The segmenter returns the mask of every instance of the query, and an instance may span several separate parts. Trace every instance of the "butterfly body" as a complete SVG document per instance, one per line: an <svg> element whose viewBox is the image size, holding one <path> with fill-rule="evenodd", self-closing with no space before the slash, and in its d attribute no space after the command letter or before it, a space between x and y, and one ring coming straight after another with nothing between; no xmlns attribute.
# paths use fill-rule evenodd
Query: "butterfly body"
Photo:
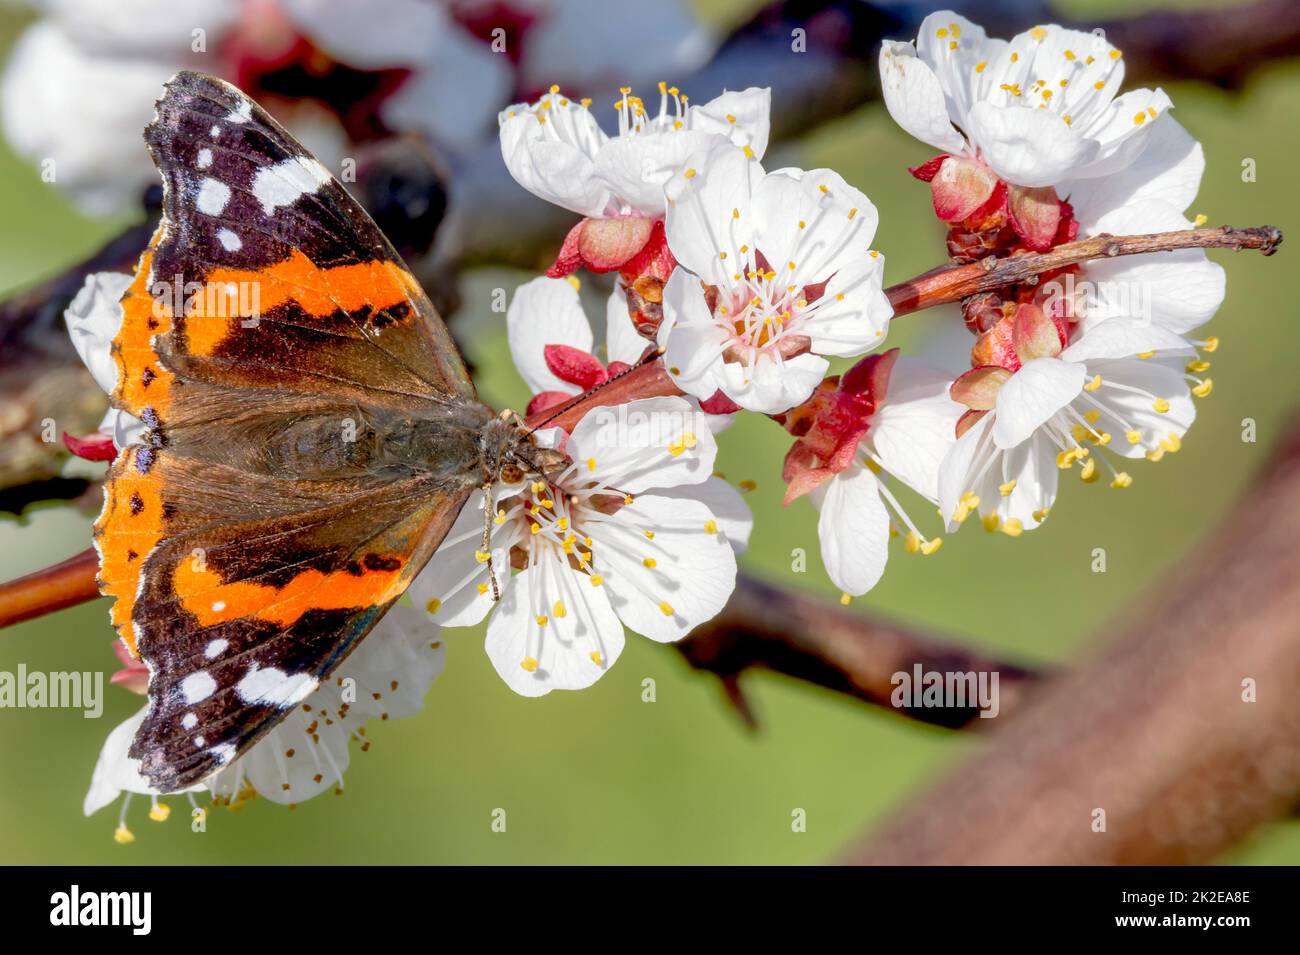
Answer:
<svg viewBox="0 0 1300 955"><path fill-rule="evenodd" d="M110 615L123 641L150 669L149 710L129 751L156 790L184 789L230 763L315 690L369 631L429 560L474 489L516 473L554 467L564 455L535 447L525 430L480 402L454 344L428 298L370 219L332 176L251 100L221 80L184 71L169 82L145 137L164 181L164 217L122 301L123 322L112 347L119 377L111 401L147 426L143 442L122 449L110 470L95 534L102 592L117 599Z"/></svg>

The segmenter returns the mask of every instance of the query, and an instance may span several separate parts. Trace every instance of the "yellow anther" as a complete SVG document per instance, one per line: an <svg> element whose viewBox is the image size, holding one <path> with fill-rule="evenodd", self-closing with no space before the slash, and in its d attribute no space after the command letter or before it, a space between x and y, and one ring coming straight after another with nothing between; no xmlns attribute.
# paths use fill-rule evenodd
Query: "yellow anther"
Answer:
<svg viewBox="0 0 1300 955"><path fill-rule="evenodd" d="M917 553L921 550L922 540L916 532L912 531L907 536L905 544L905 549L907 553Z"/></svg>
<svg viewBox="0 0 1300 955"><path fill-rule="evenodd" d="M479 583L476 588L479 595L484 595L488 592L489 586L487 583Z"/></svg>
<svg viewBox="0 0 1300 955"><path fill-rule="evenodd" d="M704 527L705 532L711 535L716 535L718 532L718 527L717 522L711 519L705 522Z"/></svg>
<svg viewBox="0 0 1300 955"><path fill-rule="evenodd" d="M1203 214L1197 214L1193 222L1193 228L1200 228L1208 221L1208 217Z"/></svg>
<svg viewBox="0 0 1300 955"><path fill-rule="evenodd" d="M115 842L121 845L129 844L135 841L133 833L123 825L119 825L114 832L114 838Z"/></svg>
<svg viewBox="0 0 1300 955"><path fill-rule="evenodd" d="M1161 447L1166 451L1170 453L1176 453L1181 450L1181 438L1177 433L1171 432L1161 442Z"/></svg>
<svg viewBox="0 0 1300 955"><path fill-rule="evenodd" d="M975 67L976 74L981 73L985 70L987 66L987 62L983 61L977 63Z"/></svg>
<svg viewBox="0 0 1300 955"><path fill-rule="evenodd" d="M655 533L650 530L646 530L643 532L647 539L652 540L654 539Z"/></svg>
<svg viewBox="0 0 1300 955"><path fill-rule="evenodd" d="M648 557L643 560L643 565L647 568L653 569L657 566L657 562L653 557Z"/></svg>
<svg viewBox="0 0 1300 955"><path fill-rule="evenodd" d="M1091 424L1095 424L1100 418L1100 411L1094 409L1090 409L1085 411L1083 416L1085 420Z"/></svg>
<svg viewBox="0 0 1300 955"><path fill-rule="evenodd" d="M506 512L502 509L498 509L494 521L495 524L500 525L505 523L506 519Z"/></svg>
<svg viewBox="0 0 1300 955"><path fill-rule="evenodd" d="M1106 84L1105 81L1097 81L1094 85L1095 90L1103 90Z"/></svg>
<svg viewBox="0 0 1300 955"><path fill-rule="evenodd" d="M541 526L535 522L530 525L530 533L534 535L538 534L541 530Z"/></svg>
<svg viewBox="0 0 1300 955"><path fill-rule="evenodd" d="M692 167L688 167L684 172L684 177L689 180L695 178L697 174L696 169Z"/></svg>
<svg viewBox="0 0 1300 955"><path fill-rule="evenodd" d="M1132 482L1131 476L1126 472L1119 472L1112 481L1110 485L1112 488L1121 489L1131 486Z"/></svg>
<svg viewBox="0 0 1300 955"><path fill-rule="evenodd" d="M581 283L576 275L570 275L565 277L567 281L575 291L581 291Z"/></svg>
<svg viewBox="0 0 1300 955"><path fill-rule="evenodd" d="M1076 55L1072 50L1066 49L1063 54L1065 58L1070 61L1073 61L1077 59Z"/></svg>
<svg viewBox="0 0 1300 955"><path fill-rule="evenodd" d="M435 597L428 600L426 604L426 611L430 614L436 614L440 609L442 605L441 599Z"/></svg>
<svg viewBox="0 0 1300 955"><path fill-rule="evenodd" d="M1034 511L1032 515L1034 520L1039 523L1042 523L1050 513L1050 508L1045 507Z"/></svg>
<svg viewBox="0 0 1300 955"><path fill-rule="evenodd" d="M1109 52L1109 55L1112 60L1116 60L1120 59L1122 55L1121 51L1117 49L1114 49Z"/></svg>
<svg viewBox="0 0 1300 955"><path fill-rule="evenodd" d="M726 119L729 124L733 124L737 122L737 118L731 114L727 114Z"/></svg>
<svg viewBox="0 0 1300 955"><path fill-rule="evenodd" d="M557 83L550 86L549 91L552 94L556 94L560 92L560 87Z"/></svg>
<svg viewBox="0 0 1300 955"><path fill-rule="evenodd" d="M1023 522L1018 518L1007 518L1003 523L1001 527L1002 532L1007 535L1013 537L1018 537L1024 532Z"/></svg>
<svg viewBox="0 0 1300 955"><path fill-rule="evenodd" d="M1096 444L1103 447L1108 446L1112 439L1112 435L1108 432L1103 432L1094 439Z"/></svg>
<svg viewBox="0 0 1300 955"><path fill-rule="evenodd" d="M675 612L673 607L665 601L659 604L659 608L665 616L672 616Z"/></svg>
<svg viewBox="0 0 1300 955"><path fill-rule="evenodd" d="M743 153L746 157L751 159L755 158L755 154L751 146L747 144L743 148Z"/></svg>
<svg viewBox="0 0 1300 955"><path fill-rule="evenodd" d="M475 555L476 561L479 563L487 563L491 558L490 552L480 550L476 550Z"/></svg>
<svg viewBox="0 0 1300 955"><path fill-rule="evenodd" d="M1152 405L1152 409L1158 413L1165 414L1171 409L1168 401L1162 398L1157 398Z"/></svg>
<svg viewBox="0 0 1300 955"><path fill-rule="evenodd" d="M739 481L737 486L742 490L749 492L754 491L757 487L757 482L749 478Z"/></svg>
<svg viewBox="0 0 1300 955"><path fill-rule="evenodd" d="M1102 385L1102 378L1100 374L1096 374L1092 379L1083 386L1085 391L1093 392L1097 391Z"/></svg>
<svg viewBox="0 0 1300 955"><path fill-rule="evenodd" d="M824 184L819 184L819 190L824 194L828 194L829 191L827 186Z"/></svg>
<svg viewBox="0 0 1300 955"><path fill-rule="evenodd" d="M985 530L990 533L995 532L998 528L1000 524L1000 519L998 514L995 512L984 516L982 519L982 524Z"/></svg>
<svg viewBox="0 0 1300 955"><path fill-rule="evenodd" d="M1207 378L1196 386L1191 389L1192 393L1199 398L1209 397L1213 389L1213 383L1212 379Z"/></svg>
<svg viewBox="0 0 1300 955"><path fill-rule="evenodd" d="M531 657L525 657L520 664L523 669L528 672L535 672L539 665L537 660Z"/></svg>
<svg viewBox="0 0 1300 955"><path fill-rule="evenodd" d="M1184 369L1189 373L1194 373L1199 374L1208 370L1211 366L1210 362L1200 359L1196 359L1188 362Z"/></svg>
<svg viewBox="0 0 1300 955"><path fill-rule="evenodd" d="M1148 115L1144 112L1138 112L1134 117L1134 121L1135 125L1142 125L1145 121Z"/></svg>
<svg viewBox="0 0 1300 955"><path fill-rule="evenodd" d="M1142 441L1142 436L1140 431L1134 430L1128 430L1125 436L1129 444L1134 445L1140 444Z"/></svg>
<svg viewBox="0 0 1300 955"><path fill-rule="evenodd" d="M548 622L548 617L545 615L539 615L535 617L535 619L537 624L541 627L545 627Z"/></svg>
<svg viewBox="0 0 1300 955"><path fill-rule="evenodd" d="M842 592L839 599L840 604L847 607L852 601L852 596L846 592Z"/></svg>
<svg viewBox="0 0 1300 955"><path fill-rule="evenodd" d="M1166 453L1164 447L1158 447L1158 448L1146 451L1146 458L1154 463L1162 460Z"/></svg>
<svg viewBox="0 0 1300 955"><path fill-rule="evenodd" d="M165 821L169 818L171 810L169 805L160 802L152 805L149 814L149 818L154 821L159 822Z"/></svg>
<svg viewBox="0 0 1300 955"><path fill-rule="evenodd" d="M1201 347L1203 351L1210 353L1215 352L1219 346L1220 341L1217 336L1210 336L1205 341Z"/></svg>
<svg viewBox="0 0 1300 955"><path fill-rule="evenodd" d="M1153 357L1155 351L1146 351L1148 352L1136 353L1136 358L1145 360Z"/></svg>
<svg viewBox="0 0 1300 955"><path fill-rule="evenodd" d="M944 540L940 537L935 537L923 542L920 547L920 551L924 556L932 555L940 549Z"/></svg>
<svg viewBox="0 0 1300 955"><path fill-rule="evenodd" d="M1080 478L1086 483L1092 483L1098 478L1098 472L1095 459L1089 459L1084 464L1080 472Z"/></svg>
<svg viewBox="0 0 1300 955"><path fill-rule="evenodd" d="M1002 497L1009 497L1014 491L1017 485L1017 481L1013 479L999 486L999 492Z"/></svg>
<svg viewBox="0 0 1300 955"><path fill-rule="evenodd" d="M555 618L559 619L567 616L567 608L563 601L556 601L553 607L553 614Z"/></svg>
<svg viewBox="0 0 1300 955"><path fill-rule="evenodd" d="M592 651L589 655L591 660L598 666L604 666L603 657L599 651Z"/></svg>
<svg viewBox="0 0 1300 955"><path fill-rule="evenodd" d="M587 458L586 465L589 471L594 472L597 467L597 463L595 458Z"/></svg>
<svg viewBox="0 0 1300 955"><path fill-rule="evenodd" d="M1040 26L1030 31L1030 34L1033 39L1040 41L1046 38L1047 34L1047 30Z"/></svg>
<svg viewBox="0 0 1300 955"><path fill-rule="evenodd" d="M585 108L589 107L592 102L592 98L584 98L580 100L580 105Z"/></svg>

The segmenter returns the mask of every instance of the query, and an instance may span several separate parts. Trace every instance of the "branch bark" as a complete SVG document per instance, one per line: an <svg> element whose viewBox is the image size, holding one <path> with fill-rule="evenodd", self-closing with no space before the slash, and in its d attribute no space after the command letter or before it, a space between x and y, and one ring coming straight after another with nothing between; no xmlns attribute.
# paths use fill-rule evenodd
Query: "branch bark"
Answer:
<svg viewBox="0 0 1300 955"><path fill-rule="evenodd" d="M988 740L987 749L909 805L900 816L846 855L847 862L877 864L1184 864L1209 861L1257 826L1291 812L1300 788L1300 602L1300 420L1298 416L1266 472L1207 543L1193 550L1155 593L1146 595L1097 640L1108 645L1091 659L1039 689L1026 706ZM1242 700L1247 679L1257 686L1257 703ZM1092 830L1096 810L1105 811L1105 833Z"/></svg>
<svg viewBox="0 0 1300 955"><path fill-rule="evenodd" d="M741 575L725 610L675 646L694 668L715 674L722 682L729 698L751 725L755 718L740 689L739 676L752 669L766 669L888 709L910 719L950 729L983 729L992 725L992 720L980 719L977 707L956 708L894 707L891 701L894 673L912 673L916 664L926 672L998 673L1000 715L1019 709L1042 675L1026 667L997 660L952 642L881 618L870 617Z"/></svg>

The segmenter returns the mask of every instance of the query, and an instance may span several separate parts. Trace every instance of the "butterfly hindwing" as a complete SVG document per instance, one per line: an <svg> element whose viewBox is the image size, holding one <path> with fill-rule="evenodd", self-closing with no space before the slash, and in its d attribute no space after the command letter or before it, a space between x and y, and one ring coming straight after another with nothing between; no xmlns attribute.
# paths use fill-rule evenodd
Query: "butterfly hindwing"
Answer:
<svg viewBox="0 0 1300 955"><path fill-rule="evenodd" d="M149 710L130 751L156 790L188 788L238 756L325 679L392 604L436 549L482 474L473 437L492 413L479 403L455 347L430 302L367 215L329 174L253 102L229 84L200 74L180 73L169 82L145 137L165 182L163 220L123 300L123 324L113 346L119 376L112 402L148 426L142 443L124 449L111 467L96 531L102 592L117 597L111 617L126 646L150 666ZM412 421L440 421L436 467L412 454Z"/></svg>

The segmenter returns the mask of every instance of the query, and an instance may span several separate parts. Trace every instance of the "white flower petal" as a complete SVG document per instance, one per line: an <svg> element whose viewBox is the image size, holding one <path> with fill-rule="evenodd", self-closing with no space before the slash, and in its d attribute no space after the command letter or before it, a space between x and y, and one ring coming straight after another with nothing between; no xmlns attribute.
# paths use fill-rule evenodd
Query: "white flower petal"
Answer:
<svg viewBox="0 0 1300 955"><path fill-rule="evenodd" d="M752 366L736 362L722 362L714 369L720 380L720 387L729 398L742 407L765 414L776 414L786 411L808 399L826 374L830 363L820 356L808 353L779 361L767 351L759 352Z"/></svg>
<svg viewBox="0 0 1300 955"><path fill-rule="evenodd" d="M726 137L737 146L750 146L755 158L761 160L767 149L770 131L771 89L751 87L741 91L727 91L702 105L694 105L689 108L690 126L694 130L716 133Z"/></svg>
<svg viewBox="0 0 1300 955"><path fill-rule="evenodd" d="M659 216L665 212L664 186L673 175L683 168L690 157L727 141L714 133L691 130L670 130L610 139L595 156L595 173L620 206L620 212L636 212L646 216Z"/></svg>
<svg viewBox="0 0 1300 955"><path fill-rule="evenodd" d="M484 492L476 491L462 508L457 519L432 558L410 584L408 590L416 607L427 613L439 624L446 627L472 626L482 620L493 607L487 564L475 558L482 545ZM503 592L511 583L509 552L518 535L517 523L509 521L502 525L494 525L492 537L492 560Z"/></svg>
<svg viewBox="0 0 1300 955"><path fill-rule="evenodd" d="M546 555L543 564L518 573L513 586L506 591L488 626L485 649L495 669L510 688L522 696L537 697L556 689L582 689L595 683L619 658L625 642L623 626L611 607L603 588L591 585L589 577ZM563 615L556 615L556 602L562 604Z"/></svg>
<svg viewBox="0 0 1300 955"><path fill-rule="evenodd" d="M839 271L859 266L868 258L878 222L878 212L867 196L830 169L781 169L768 174L754 186L751 209L756 227L755 242L773 268L779 271L787 270L794 285L809 285L824 282Z"/></svg>
<svg viewBox="0 0 1300 955"><path fill-rule="evenodd" d="M1027 438L1058 411L1079 395L1087 378L1085 366L1050 358L1039 358L1025 364L1000 388L996 401L996 414L992 435L997 446L1004 449L1015 446Z"/></svg>
<svg viewBox="0 0 1300 955"><path fill-rule="evenodd" d="M1058 194L1068 199L1084 234L1095 234L1102 230L1098 227L1098 219L1110 212L1145 200L1161 200L1179 212L1185 211L1197 195L1205 164L1202 146L1168 112L1153 122L1142 151L1134 161L1112 175L1072 181L1057 185Z"/></svg>
<svg viewBox="0 0 1300 955"><path fill-rule="evenodd" d="M1078 134L1053 111L1022 107L1000 107L986 101L974 103L969 114L967 132L978 145L990 167L1002 178L1011 183L1031 187L1054 185L1095 158L1099 150L1099 144Z"/></svg>
<svg viewBox="0 0 1300 955"><path fill-rule="evenodd" d="M585 108L571 101L561 107L555 97L549 97L552 107L544 111L535 105L517 104L499 114L501 154L511 175L521 186L544 200L589 217L602 216L610 206L609 188L596 176L595 156L608 138Z"/></svg>
<svg viewBox="0 0 1300 955"><path fill-rule="evenodd" d="M900 126L911 135L947 153L962 153L966 141L950 122L944 93L938 78L930 67L917 58L916 51L912 44L885 40L879 58L882 95L889 113Z"/></svg>
<svg viewBox="0 0 1300 955"><path fill-rule="evenodd" d="M865 445L879 458L884 469L930 500L938 502L939 469L955 441L955 425L966 409L949 397L951 375L912 359L900 358L892 371L885 401L872 418Z"/></svg>
<svg viewBox="0 0 1300 955"><path fill-rule="evenodd" d="M606 521L583 524L593 541L595 569L604 576L604 588L616 613L628 628L658 642L674 642L721 611L734 588L736 571L735 553L724 535L710 530L718 526L717 517L704 503L681 496L663 498L652 493L640 495Z"/></svg>
<svg viewBox="0 0 1300 955"><path fill-rule="evenodd" d="M1183 337L1161 326L1141 319L1117 317L1104 320L1087 328L1060 356L1064 362L1083 362L1095 359L1128 358L1148 352L1158 352L1161 356L1196 355L1196 350Z"/></svg>
<svg viewBox="0 0 1300 955"><path fill-rule="evenodd" d="M655 497L696 500L705 505L713 514L720 530L736 554L745 553L753 527L753 513L739 491L722 478L711 475L704 483L686 486L654 489Z"/></svg>
<svg viewBox="0 0 1300 955"><path fill-rule="evenodd" d="M1222 267L1208 259L1204 250L1182 250L1177 252L1118 257L1086 263L1078 279L1094 283L1098 293L1089 305L1086 321L1089 325L1116 316L1133 316L1135 301L1150 315L1137 315L1178 334L1186 334L1213 318L1224 298L1226 282ZM1107 214L1098 220L1097 231L1120 235L1133 235L1190 228L1191 224L1175 208L1159 200L1152 199L1138 201Z"/></svg>
<svg viewBox="0 0 1300 955"><path fill-rule="evenodd" d="M670 179L665 187L666 208L665 225L668 244L679 264L710 282L728 284L731 270L721 265L720 253L725 252L733 263L742 261L739 245L754 246L753 223L750 215L751 195L764 174L758 161L747 158L741 148L725 143L689 157L685 168Z"/></svg>
<svg viewBox="0 0 1300 955"><path fill-rule="evenodd" d="M602 406L591 409L573 429L567 448L579 476L585 479L597 480L626 493L637 494L646 489L703 483L712 473L718 447L701 411L682 398L673 396L641 399L613 407Z"/></svg>
<svg viewBox="0 0 1300 955"><path fill-rule="evenodd" d="M839 269L828 282L822 297L798 330L809 337L811 350L819 355L856 356L879 346L884 341L893 309L882 287L884 256L862 255L858 260Z"/></svg>
<svg viewBox="0 0 1300 955"><path fill-rule="evenodd" d="M1181 371L1150 361L1122 360L1090 362L1089 371L1102 375L1103 385L1093 396L1106 408L1116 411L1127 425L1141 431L1143 443L1131 445L1122 434L1116 434L1107 450L1126 457L1141 457L1149 449L1171 434L1181 438L1189 429L1196 417L1196 407ZM1154 402L1149 394L1168 401L1169 411L1162 413L1154 410ZM1119 427L1104 415L1101 424L1106 427ZM1123 389L1107 387L1107 383L1119 384ZM1128 389L1139 389L1142 394Z"/></svg>
<svg viewBox="0 0 1300 955"><path fill-rule="evenodd" d="M111 394L116 385L117 369L111 351L112 343L119 331L123 320L122 298L132 281L132 275L116 272L101 272L88 274L82 287L63 314L75 349L96 382L103 391Z"/></svg>
<svg viewBox="0 0 1300 955"><path fill-rule="evenodd" d="M953 444L940 465L938 480L938 496L941 513L948 531L954 531L958 526L953 519L964 495L975 490L976 480L985 469L990 457L999 452L992 439L991 433L997 412L993 411L981 417Z"/></svg>
<svg viewBox="0 0 1300 955"><path fill-rule="evenodd" d="M569 280L538 277L517 288L507 312L508 344L516 369L534 394L546 391L574 392L575 386L555 375L545 363L544 350L547 345L566 345L588 353L592 351L593 335L577 290Z"/></svg>
<svg viewBox="0 0 1300 955"><path fill-rule="evenodd" d="M879 484L874 474L860 465L854 464L828 481L815 492L814 499L820 510L818 529L823 562L832 581L844 592L855 596L863 594L873 588L882 576L887 562L890 520L888 511L880 497Z"/></svg>

